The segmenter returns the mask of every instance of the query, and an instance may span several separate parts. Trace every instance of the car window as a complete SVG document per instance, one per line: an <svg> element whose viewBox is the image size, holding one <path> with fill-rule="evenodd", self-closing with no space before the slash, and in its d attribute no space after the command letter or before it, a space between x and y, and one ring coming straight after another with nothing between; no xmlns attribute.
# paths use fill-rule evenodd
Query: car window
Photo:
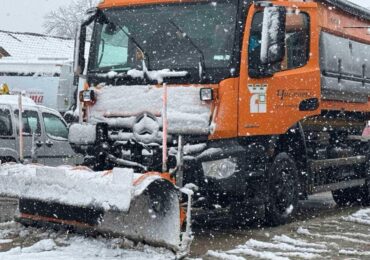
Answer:
<svg viewBox="0 0 370 260"><path fill-rule="evenodd" d="M11 120L10 110L5 108L0 108L0 136L12 136L13 132L13 130Z"/></svg>
<svg viewBox="0 0 370 260"><path fill-rule="evenodd" d="M27 110L26 110L22 113L23 129L23 134L26 135L32 135L33 133L37 135L41 135L41 129L39 117L37 111ZM18 116L19 110L14 110L15 115L17 128L17 132L19 133L18 120Z"/></svg>
<svg viewBox="0 0 370 260"><path fill-rule="evenodd" d="M46 132L49 137L55 139L61 139L65 140L68 139L68 130L66 125L61 119L61 118L55 115L48 113L42 113L43 116L45 127Z"/></svg>

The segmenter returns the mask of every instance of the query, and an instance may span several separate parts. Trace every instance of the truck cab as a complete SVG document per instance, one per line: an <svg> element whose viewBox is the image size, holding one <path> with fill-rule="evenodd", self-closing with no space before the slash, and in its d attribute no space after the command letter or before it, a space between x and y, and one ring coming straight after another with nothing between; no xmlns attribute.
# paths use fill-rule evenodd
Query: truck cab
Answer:
<svg viewBox="0 0 370 260"><path fill-rule="evenodd" d="M369 145L360 135L370 117L370 51L370 37L367 30L370 24L370 12L345 0L322 0L306 1L296 0L246 1L240 0L220 1L132 0L104 0L82 25L76 43L77 48L75 70L87 80L86 89L79 94L82 107L82 124L71 127L70 141L76 150L86 155L86 164L94 168L108 169L118 165L133 168L137 171L160 171L163 165L162 154L169 153L169 169L184 168L184 183L195 183L200 189L199 194L210 208L215 204L230 208L236 219L249 219L247 212L254 218L260 213L272 224L285 223L296 210L298 201L318 192L331 191L336 202L341 205L353 203L360 200L370 202ZM87 24L94 24L88 62L84 59ZM178 158L183 158L184 162L179 164Z"/></svg>
<svg viewBox="0 0 370 260"><path fill-rule="evenodd" d="M78 162L78 158L68 142L68 128L66 123L59 113L52 109L38 105L30 98L22 96L22 117L23 125L22 129L23 145L23 152L24 162L29 163L39 163L51 166L68 165L74 165ZM19 96L15 95L0 95L0 160L3 162L20 162L20 157L19 114L19 106L18 104Z"/></svg>

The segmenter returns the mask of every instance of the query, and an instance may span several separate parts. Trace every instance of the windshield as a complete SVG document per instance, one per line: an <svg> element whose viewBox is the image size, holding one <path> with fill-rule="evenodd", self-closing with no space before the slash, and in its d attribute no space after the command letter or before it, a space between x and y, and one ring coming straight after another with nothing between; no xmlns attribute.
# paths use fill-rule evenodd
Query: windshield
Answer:
<svg viewBox="0 0 370 260"><path fill-rule="evenodd" d="M103 10L97 20L94 30L89 66L90 72L127 71L131 69L142 69L144 59L149 70L159 70L163 69L184 70L199 69L200 64L204 63L202 69L226 68L230 66L233 48L237 14L237 4L233 2L225 1L221 2L209 2L143 6L139 7L115 8Z"/></svg>

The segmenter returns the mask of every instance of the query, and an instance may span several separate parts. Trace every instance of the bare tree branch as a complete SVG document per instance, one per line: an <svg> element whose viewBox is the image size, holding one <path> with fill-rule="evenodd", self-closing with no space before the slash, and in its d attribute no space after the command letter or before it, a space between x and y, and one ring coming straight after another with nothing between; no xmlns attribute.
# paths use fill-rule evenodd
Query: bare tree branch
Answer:
<svg viewBox="0 0 370 260"><path fill-rule="evenodd" d="M43 26L46 34L52 35L69 38L73 38L75 35L76 29L85 15L86 10L97 5L98 0L74 0L70 5L62 6L55 10L50 12L44 16L44 21Z"/></svg>

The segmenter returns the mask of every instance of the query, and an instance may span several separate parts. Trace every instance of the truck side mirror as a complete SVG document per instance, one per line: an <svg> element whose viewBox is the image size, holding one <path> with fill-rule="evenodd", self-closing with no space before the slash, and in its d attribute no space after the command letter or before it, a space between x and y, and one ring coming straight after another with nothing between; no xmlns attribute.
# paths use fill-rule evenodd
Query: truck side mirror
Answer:
<svg viewBox="0 0 370 260"><path fill-rule="evenodd" d="M261 51L260 56L261 64L266 65L270 64L271 65L280 62L284 59L285 53L285 33L286 15L286 11L285 7L271 6L273 7L265 7L263 15L262 33L261 44Z"/></svg>
<svg viewBox="0 0 370 260"><path fill-rule="evenodd" d="M85 59L85 53L86 37L87 27L96 19L97 13L98 12L96 8L92 8L87 11L88 18L84 21L81 24L78 28L76 34L75 38L74 55L74 72L76 76L79 76L83 74L85 67L86 60Z"/></svg>
<svg viewBox="0 0 370 260"><path fill-rule="evenodd" d="M77 30L75 38L74 57L74 71L75 75L79 76L79 75L83 74L84 69L85 65L85 59L84 54L85 50L86 30L86 26L81 25Z"/></svg>

